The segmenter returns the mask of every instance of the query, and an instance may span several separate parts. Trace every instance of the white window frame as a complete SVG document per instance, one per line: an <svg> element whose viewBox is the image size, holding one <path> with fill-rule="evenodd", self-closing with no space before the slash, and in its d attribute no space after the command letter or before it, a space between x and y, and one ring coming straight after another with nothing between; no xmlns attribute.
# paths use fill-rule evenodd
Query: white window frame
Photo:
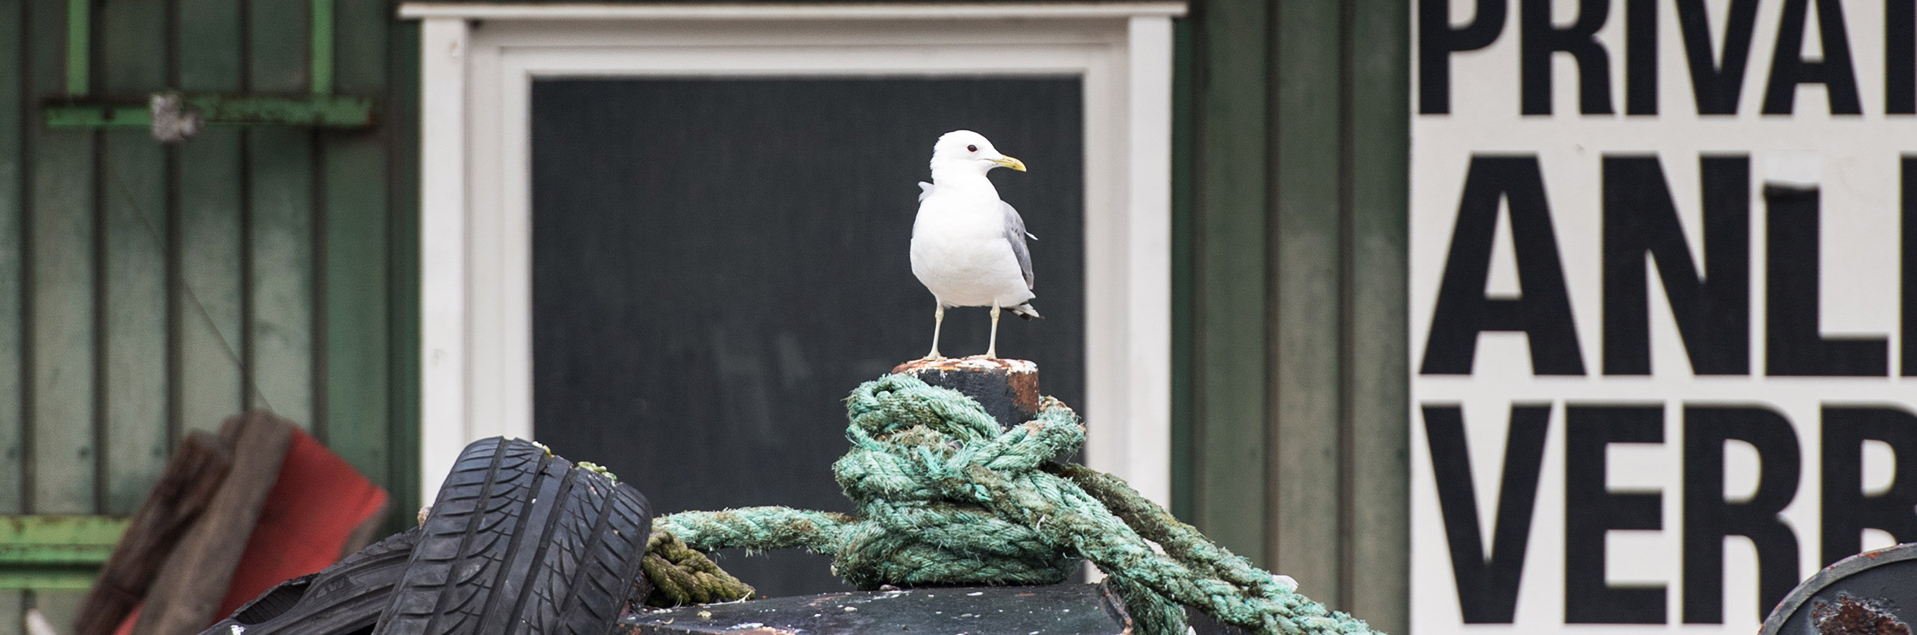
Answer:
<svg viewBox="0 0 1917 635"><path fill-rule="evenodd" d="M420 481L422 500L431 501L461 446L494 435L532 438L530 85L535 78L561 76L881 76L1074 75L1083 78L1086 314L1052 318L1086 320L1086 403L1088 465L1124 477L1150 499L1168 503L1170 488L1170 300L1172 19L1185 13L1183 2L890 4L543 5L406 3L399 15L421 20L421 344Z"/></svg>

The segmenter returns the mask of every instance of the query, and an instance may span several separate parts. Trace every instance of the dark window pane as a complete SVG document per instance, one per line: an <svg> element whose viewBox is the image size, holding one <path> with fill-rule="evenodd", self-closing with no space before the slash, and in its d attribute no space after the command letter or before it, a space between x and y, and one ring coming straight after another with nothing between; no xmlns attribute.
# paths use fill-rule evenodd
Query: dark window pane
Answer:
<svg viewBox="0 0 1917 635"><path fill-rule="evenodd" d="M533 92L533 335L536 436L564 457L602 463L646 492L660 512L759 505L852 511L831 478L830 464L845 451L843 399L853 387L925 352L931 341L933 298L909 272L908 247L918 191L935 138L950 129L971 128L1032 167L1030 173L993 172L1002 196L1021 210L1032 234L1039 310L1051 319L1024 323L1007 313L1001 326L1000 353L1040 363L1046 391L1079 406L1084 384L1082 99L1077 77L979 78L638 79L604 78L536 81ZM840 589L822 557L783 552L748 558L729 552L720 563L765 593L779 595ZM985 309L948 311L941 352L961 356L984 352L989 324Z"/></svg>

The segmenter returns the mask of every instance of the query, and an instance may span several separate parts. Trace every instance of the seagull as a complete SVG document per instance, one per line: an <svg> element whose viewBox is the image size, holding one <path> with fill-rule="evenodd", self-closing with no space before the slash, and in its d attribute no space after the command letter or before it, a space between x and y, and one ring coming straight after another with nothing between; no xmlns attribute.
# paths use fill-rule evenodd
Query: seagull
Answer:
<svg viewBox="0 0 1917 635"><path fill-rule="evenodd" d="M992 320L991 341L984 358L996 359L996 337L1001 309L1008 309L1026 319L1043 318L1028 302L1034 298L1032 265L1026 241L1030 236L1018 211L1002 200L986 175L993 168L1004 167L1023 172L1027 169L1020 160L1000 154L986 137L966 129L943 134L936 143L930 165L932 183L920 182L919 209L914 223L909 255L914 275L936 298L934 341L926 360L944 359L938 349L939 334L947 307L988 306Z"/></svg>

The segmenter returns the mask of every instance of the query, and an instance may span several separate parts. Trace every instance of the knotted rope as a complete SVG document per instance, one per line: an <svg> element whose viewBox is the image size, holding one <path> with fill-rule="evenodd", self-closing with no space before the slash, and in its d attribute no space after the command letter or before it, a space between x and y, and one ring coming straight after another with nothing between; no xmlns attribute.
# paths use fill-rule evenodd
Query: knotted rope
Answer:
<svg viewBox="0 0 1917 635"><path fill-rule="evenodd" d="M834 573L862 589L882 586L1042 584L1060 583L1086 558L1108 574L1142 634L1170 635L1186 633L1182 604L1259 634L1372 633L1365 623L1295 593L1289 584L1216 544L1115 477L1058 459L1075 454L1085 437L1075 412L1055 399L1045 398L1035 419L1004 431L976 402L956 391L929 386L908 375L889 375L860 386L847 400L851 450L833 465L836 480L856 506L857 516L774 507L679 513L659 518L654 526L697 550L803 548L834 557Z"/></svg>

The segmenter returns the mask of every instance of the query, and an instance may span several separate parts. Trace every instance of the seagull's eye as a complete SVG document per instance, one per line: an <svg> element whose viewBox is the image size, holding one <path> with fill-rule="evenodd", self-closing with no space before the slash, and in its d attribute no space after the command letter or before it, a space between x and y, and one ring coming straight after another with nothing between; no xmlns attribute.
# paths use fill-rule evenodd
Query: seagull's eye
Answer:
<svg viewBox="0 0 1917 635"><path fill-rule="evenodd" d="M967 148L968 152L977 152L978 150L977 145L968 145Z"/></svg>

